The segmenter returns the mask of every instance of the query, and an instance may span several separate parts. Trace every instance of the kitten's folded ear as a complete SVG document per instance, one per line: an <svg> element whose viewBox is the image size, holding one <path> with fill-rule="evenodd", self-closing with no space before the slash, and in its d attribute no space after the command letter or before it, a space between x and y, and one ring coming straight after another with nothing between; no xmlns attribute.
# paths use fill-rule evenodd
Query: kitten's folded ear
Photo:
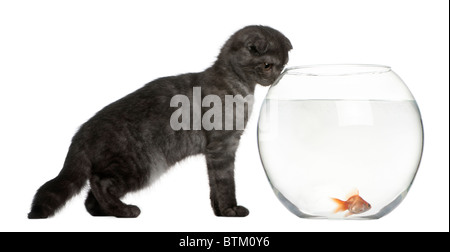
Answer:
<svg viewBox="0 0 450 252"><path fill-rule="evenodd" d="M293 49L293 47L289 39L283 36L283 40L284 44L286 50L289 51Z"/></svg>
<svg viewBox="0 0 450 252"><path fill-rule="evenodd" d="M257 37L256 37L248 39L246 44L247 48L253 55L258 56L263 54L267 52L269 45L269 43L265 40L261 38Z"/></svg>

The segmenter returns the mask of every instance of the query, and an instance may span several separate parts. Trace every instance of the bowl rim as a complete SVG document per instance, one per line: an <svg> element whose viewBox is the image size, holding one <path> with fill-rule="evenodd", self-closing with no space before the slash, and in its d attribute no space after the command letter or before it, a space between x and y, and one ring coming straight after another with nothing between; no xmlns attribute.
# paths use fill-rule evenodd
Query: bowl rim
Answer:
<svg viewBox="0 0 450 252"><path fill-rule="evenodd" d="M347 76L351 75L374 74L379 74L386 73L392 71L390 66L375 64L313 64L311 65L307 65L293 66L287 67L284 71L285 74L293 75L314 76Z"/></svg>

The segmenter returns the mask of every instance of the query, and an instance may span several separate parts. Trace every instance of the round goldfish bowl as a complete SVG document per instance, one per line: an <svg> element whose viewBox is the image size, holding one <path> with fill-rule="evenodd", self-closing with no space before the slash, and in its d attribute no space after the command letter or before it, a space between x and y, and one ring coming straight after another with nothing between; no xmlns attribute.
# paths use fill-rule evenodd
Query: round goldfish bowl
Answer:
<svg viewBox="0 0 450 252"><path fill-rule="evenodd" d="M419 109L413 95L398 75L393 72L390 67L375 65L318 65L287 68L269 90L261 108L258 125L258 143L261 160L269 181L278 199L295 215L306 218L353 219L377 219L387 214L400 204L405 197L417 173L423 150L423 127Z"/></svg>

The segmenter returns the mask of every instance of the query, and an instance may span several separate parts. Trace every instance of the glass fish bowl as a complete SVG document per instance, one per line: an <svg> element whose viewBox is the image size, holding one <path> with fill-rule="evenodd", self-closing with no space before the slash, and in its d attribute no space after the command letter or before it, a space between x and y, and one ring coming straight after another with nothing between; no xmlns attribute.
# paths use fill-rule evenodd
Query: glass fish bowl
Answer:
<svg viewBox="0 0 450 252"><path fill-rule="evenodd" d="M400 204L405 197L416 175L421 158L423 146L423 128L419 108L411 92L397 74L392 71L390 67L377 65L317 65L287 68L270 88L261 108L258 124L258 144L261 160L269 181L276 195L283 205L297 216L305 218L352 219L377 219L387 214Z"/></svg>

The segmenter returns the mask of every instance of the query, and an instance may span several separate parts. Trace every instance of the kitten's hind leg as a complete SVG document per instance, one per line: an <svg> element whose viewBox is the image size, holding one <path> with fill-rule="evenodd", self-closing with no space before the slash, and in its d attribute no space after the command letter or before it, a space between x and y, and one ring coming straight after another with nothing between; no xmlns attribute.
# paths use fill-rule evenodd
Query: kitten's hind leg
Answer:
<svg viewBox="0 0 450 252"><path fill-rule="evenodd" d="M85 204L89 204L92 210L97 210L93 199L96 199L101 210L103 214L108 216L123 217L133 218L139 216L140 210L137 206L124 204L119 198L125 195L126 191L123 186L117 183L111 178L101 178L95 175L91 177L90 182L92 194L93 197L87 199Z"/></svg>
<svg viewBox="0 0 450 252"><path fill-rule="evenodd" d="M100 205L97 200L93 194L91 190L90 190L87 197L85 201L85 206L87 211L93 216L107 216L107 214L101 209Z"/></svg>

